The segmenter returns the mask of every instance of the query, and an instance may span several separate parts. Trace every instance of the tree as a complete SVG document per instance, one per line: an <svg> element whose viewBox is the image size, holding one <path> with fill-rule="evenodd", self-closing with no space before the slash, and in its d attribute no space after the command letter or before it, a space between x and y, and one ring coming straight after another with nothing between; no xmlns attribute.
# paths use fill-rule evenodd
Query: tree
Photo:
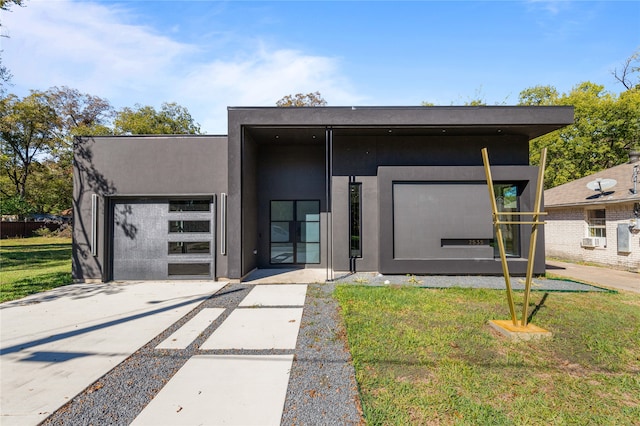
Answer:
<svg viewBox="0 0 640 426"><path fill-rule="evenodd" d="M535 86L534 87L526 89L520 92L519 99L519 105L542 106L556 105L558 101L558 92L553 86Z"/></svg>
<svg viewBox="0 0 640 426"><path fill-rule="evenodd" d="M628 90L635 88L640 88L640 50L638 50L628 58L624 62L620 71L616 68L612 73L616 80L617 80ZM636 74L634 83L633 74Z"/></svg>
<svg viewBox="0 0 640 426"><path fill-rule="evenodd" d="M175 103L163 103L160 111L156 111L152 106L142 106L137 103L133 109L126 107L116 113L114 124L114 133L120 135L166 134L200 134L200 125L196 123L187 109Z"/></svg>
<svg viewBox="0 0 640 426"><path fill-rule="evenodd" d="M55 110L51 107L44 92L33 91L30 95L21 100L16 95L10 95L0 100L0 142L2 149L2 171L8 178L14 190L10 192L5 188L1 189L5 196L18 196L27 201L27 182L31 172L32 163L37 162L38 158L50 153L55 149L57 138L56 129L59 124Z"/></svg>
<svg viewBox="0 0 640 426"><path fill-rule="evenodd" d="M548 86L537 86L520 92L520 105L572 105L575 109L575 122L571 125L533 140L530 145L530 156L532 164L539 164L540 149L547 147L547 164L545 176L545 188L553 187L619 164L626 162L630 148L634 145L640 133L640 89L631 89L618 96L605 91L603 86L588 82L583 82L576 86L568 93L559 95L555 88Z"/></svg>
<svg viewBox="0 0 640 426"><path fill-rule="evenodd" d="M59 120L58 135L68 149L72 146L71 141L74 136L88 136L107 135L112 134L112 130L108 126L114 115L114 111L108 100L88 94L81 93L77 90L65 86L61 87L51 87L46 93L50 105L54 109Z"/></svg>
<svg viewBox="0 0 640 426"><path fill-rule="evenodd" d="M281 107L307 107L326 106L327 104L326 100L322 97L319 91L314 92L306 94L299 93L295 95L287 95L282 98L276 102L276 106Z"/></svg>
<svg viewBox="0 0 640 426"><path fill-rule="evenodd" d="M72 207L73 182L72 171L72 161L73 155L70 151L56 159L47 159L33 164L33 168L31 176L27 183L27 188L30 204L33 208L35 212L44 213L52 213L57 214Z"/></svg>
<svg viewBox="0 0 640 426"><path fill-rule="evenodd" d="M65 87L55 87L44 92L32 91L30 95L22 99L14 95L10 95L0 100L0 132L2 148L1 164L0 193L5 197L12 199L18 197L21 203L29 204L39 212L57 212L71 207L72 178L71 174L72 142L74 135L110 134L112 130L107 125L112 113L112 108L106 100Z"/></svg>

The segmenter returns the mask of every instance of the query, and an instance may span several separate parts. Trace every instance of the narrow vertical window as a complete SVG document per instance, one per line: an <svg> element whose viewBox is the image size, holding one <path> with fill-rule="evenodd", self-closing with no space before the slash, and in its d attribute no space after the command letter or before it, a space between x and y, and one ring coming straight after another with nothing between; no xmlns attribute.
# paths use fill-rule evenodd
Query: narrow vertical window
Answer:
<svg viewBox="0 0 640 426"><path fill-rule="evenodd" d="M519 211L519 187L515 184L494 184L494 189L498 211L503 212L515 212ZM508 257L520 257L520 226L515 224L503 224L501 225L504 242L505 252ZM499 257L499 251L496 243L494 246L494 256ZM518 216L512 216L511 220L517 221ZM494 231L494 242L496 236Z"/></svg>
<svg viewBox="0 0 640 426"><path fill-rule="evenodd" d="M361 201L362 187L361 183L349 183L349 194L350 198L349 202L350 220L350 258L358 258L362 257L362 238L361 221L362 217L361 206Z"/></svg>

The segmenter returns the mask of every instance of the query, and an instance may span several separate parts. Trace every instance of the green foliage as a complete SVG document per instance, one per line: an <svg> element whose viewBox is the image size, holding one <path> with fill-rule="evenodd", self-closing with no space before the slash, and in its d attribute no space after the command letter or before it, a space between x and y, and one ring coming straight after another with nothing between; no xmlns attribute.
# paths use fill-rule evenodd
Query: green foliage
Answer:
<svg viewBox="0 0 640 426"><path fill-rule="evenodd" d="M42 226L44 227L39 228L34 231L34 234L38 237L42 237L47 238L52 237L53 233L49 228Z"/></svg>
<svg viewBox="0 0 640 426"><path fill-rule="evenodd" d="M374 425L417 424L611 424L632 425L640 418L640 346L640 296L633 294L598 293L550 293L534 318L534 323L553 332L554 336L551 340L523 342L511 341L497 335L487 324L488 320L509 317L503 291L475 289L435 289L350 286L340 286L333 292L341 307L366 421ZM532 305L542 300L542 293L533 292Z"/></svg>
<svg viewBox="0 0 640 426"><path fill-rule="evenodd" d="M13 94L0 99L0 131L2 151L0 167L0 194L10 199L17 195L38 212L56 213L71 207L72 185L72 142L75 135L94 135L111 133L107 125L113 112L109 102L96 96L88 95L67 87L54 87L44 92L32 91L30 95L21 99Z"/></svg>
<svg viewBox="0 0 640 426"><path fill-rule="evenodd" d="M321 95L319 91L306 94L298 93L294 95L287 95L282 98L276 102L276 106L281 107L307 107L326 106L327 102Z"/></svg>
<svg viewBox="0 0 640 426"><path fill-rule="evenodd" d="M200 134L200 126L194 120L187 108L181 106L176 103L163 103L159 112L151 106L145 106L137 105L133 108L126 107L117 112L114 122L114 133L120 135L170 134Z"/></svg>
<svg viewBox="0 0 640 426"><path fill-rule="evenodd" d="M555 105L558 101L558 92L553 86L535 86L534 87L526 89L520 92L519 99L519 105L544 106Z"/></svg>
<svg viewBox="0 0 640 426"><path fill-rule="evenodd" d="M41 157L54 151L58 142L56 131L59 121L54 108L49 104L47 95L43 92L33 91L30 95L21 100L16 95L10 95L0 100L0 142L2 150L2 173L8 177L13 189L12 193L3 192L8 196L17 195L27 199L27 182L31 172L31 165Z"/></svg>
<svg viewBox="0 0 640 426"><path fill-rule="evenodd" d="M36 211L34 207L27 202L22 196L18 195L7 197L0 197L0 215L16 215L21 218L27 215Z"/></svg>
<svg viewBox="0 0 640 426"><path fill-rule="evenodd" d="M55 161L51 159L45 160L34 165L32 177L28 183L28 192L35 208L35 212L58 214L63 211L71 208L73 187L72 174L72 152L65 152Z"/></svg>
<svg viewBox="0 0 640 426"><path fill-rule="evenodd" d="M32 294L72 283L71 272L71 238L52 238L34 237L32 238L0 240L0 264L2 264L2 274L0 274L0 302L17 299Z"/></svg>
<svg viewBox="0 0 640 426"><path fill-rule="evenodd" d="M603 86L588 82L584 82L573 88L570 92L559 95L556 89L550 86L537 86L520 92L519 104L540 106L553 105L572 105L575 109L575 120L574 124L533 140L530 146L530 156L532 164L539 164L540 150L544 147L548 149L545 179L545 187L550 188L626 162L629 149L640 141L640 89L631 89L617 95L605 91Z"/></svg>

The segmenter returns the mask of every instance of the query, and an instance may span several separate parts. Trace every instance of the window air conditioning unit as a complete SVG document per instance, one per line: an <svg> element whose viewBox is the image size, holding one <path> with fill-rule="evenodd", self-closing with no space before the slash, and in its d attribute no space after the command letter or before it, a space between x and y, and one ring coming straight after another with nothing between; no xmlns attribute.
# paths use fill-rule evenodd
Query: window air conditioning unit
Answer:
<svg viewBox="0 0 640 426"><path fill-rule="evenodd" d="M583 238L582 241L581 246L584 247L602 247L606 246L606 238L602 237L586 237L588 238Z"/></svg>

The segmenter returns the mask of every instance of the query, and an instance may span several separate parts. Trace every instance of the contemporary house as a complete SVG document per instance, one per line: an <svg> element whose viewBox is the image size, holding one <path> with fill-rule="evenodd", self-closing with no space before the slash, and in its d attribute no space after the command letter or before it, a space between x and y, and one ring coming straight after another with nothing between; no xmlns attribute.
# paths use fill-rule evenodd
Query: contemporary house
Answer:
<svg viewBox="0 0 640 426"><path fill-rule="evenodd" d="M640 273L640 160L637 152L633 152L628 163L622 164L545 191L545 206L548 213L546 229L547 233L546 252L548 256L575 261L582 261L599 264Z"/></svg>
<svg viewBox="0 0 640 426"><path fill-rule="evenodd" d="M227 136L141 136L77 138L75 149L73 276L79 281L145 279L241 279L253 270L263 268L324 268L329 278L342 271L376 271L389 274L501 274L501 264L495 248L489 196L482 164L481 148L488 147L499 207L509 211L532 211L538 169L529 165L529 140L573 123L573 107L491 107L321 107L315 108L229 107ZM512 273L525 274L529 230L528 225L509 225L504 231ZM544 273L544 234L538 238L535 273Z"/></svg>

